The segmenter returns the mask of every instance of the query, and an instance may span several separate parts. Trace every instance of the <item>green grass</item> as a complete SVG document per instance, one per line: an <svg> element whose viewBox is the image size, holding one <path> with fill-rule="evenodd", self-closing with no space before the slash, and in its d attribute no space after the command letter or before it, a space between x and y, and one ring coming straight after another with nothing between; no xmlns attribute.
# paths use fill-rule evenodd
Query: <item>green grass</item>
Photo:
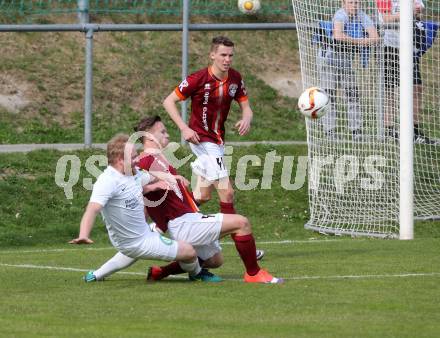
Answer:
<svg viewBox="0 0 440 338"><path fill-rule="evenodd" d="M271 188L236 191L236 210L250 218L259 247L267 252L263 265L277 276L286 278L286 284L276 286L242 284L243 267L232 245L224 244L225 265L217 271L226 281L218 285L194 284L175 278L155 284L145 284L143 275L149 262L139 262L124 273L114 275L105 282L87 285L80 280L84 272L98 267L114 253L101 220L97 221L92 236L96 244L91 247L72 247L66 242L77 235L79 222L91 193L81 185L93 176L85 169L86 158L104 151L93 150L68 153L79 157L81 164L78 181L73 190L73 199L67 199L62 188L54 184L56 163L65 153L54 151L38 151L25 154L0 154L0 336L11 337L49 336L54 337L96 336L109 337L207 337L438 337L440 314L438 303L440 269L438 259L440 231L439 222L417 222L415 229L416 240L409 242L327 237L305 230L303 226L309 220L307 182L300 190L288 191L280 187L282 163L276 163ZM2 59L0 70L19 84L24 84L29 105L18 114L0 110L0 143L66 143L83 141L84 35L77 33L1 33ZM129 130L145 114L158 114L165 117L161 102L180 80L180 33L101 33L94 36L93 142L105 142L117 132ZM296 109L296 100L282 96L260 79L262 74L270 70L279 73L298 70L298 62L296 32L227 32L237 44L234 67L241 71L246 81L255 115L251 135L241 138L231 128L239 117L237 105L233 107L227 127L227 140L305 140L305 123ZM264 163L265 154L275 150L280 156L295 156L295 170L297 157L307 155L306 146L254 146L234 148L232 167L236 168L238 159L244 155L256 155ZM210 38L218 33L190 32L190 73L207 64L207 49ZM262 167L248 165L246 179L262 179ZM218 212L218 202L216 198L202 208L204 212ZM180 138L175 127L166 119L172 139ZM179 159L191 153L187 148L178 151ZM180 171L186 176L191 175L187 163ZM115 15L112 19L116 21L124 19Z"/></svg>
<svg viewBox="0 0 440 338"><path fill-rule="evenodd" d="M1 33L0 40L3 46L0 70L8 75L6 80L20 86L29 103L19 114L0 109L0 144L17 143L83 143L84 125L83 107L84 83L84 35L79 33ZM93 142L105 142L121 130L129 131L143 115L152 114L167 115L162 106L162 100L181 82L181 34L177 32L129 32L107 33L96 33L94 39ZM227 140L266 140L305 139L305 127L303 119L296 109L296 99L285 97L279 94L261 79L261 75L270 71L284 77L286 71L294 72L298 70L297 40L295 32L259 32L191 32L189 47L189 73L207 66L210 40L215 35L227 33L236 43L234 66L244 77L255 116L252 132L247 137L240 137L230 130L239 118L238 105L234 103L227 129ZM178 138L176 128L171 128L172 139ZM278 53L267 53L275 49Z"/></svg>
<svg viewBox="0 0 440 338"><path fill-rule="evenodd" d="M260 183L256 189L236 192L237 210L251 219L258 248L266 250L266 256L262 264L275 275L286 278L285 285L247 285L241 282L243 267L232 245L224 244L225 264L217 272L227 280L218 285L194 284L176 278L154 284L144 284L144 271L149 262L139 262L125 272L113 276L103 283L86 285L81 279L86 270L97 268L115 253L110 247L103 223L98 219L92 234L96 244L91 247L69 246L67 241L77 236L80 219L91 193L82 186L85 178L93 177L84 167L88 156L103 154L102 149L67 153L45 150L21 154L0 154L0 263L0 299L2 335L6 337L52 336L57 337L95 336L100 337L207 337L436 337L440 325L437 298L439 287L440 267L438 261L439 231L438 222L421 222L416 224L416 241L358 239L327 237L305 230L303 226L309 218L307 200L307 182L297 191L288 191L281 187L282 162L275 163L271 189L261 189L262 166L248 166L245 184L256 178ZM62 188L55 184L56 163L64 155L76 155L81 162L78 183L73 189L73 199L67 199ZM231 178L235 178L238 159L245 155L255 155L263 163L267 153L275 151L277 155L298 157L306 154L307 146L274 146L259 145L250 147L234 147ZM214 200L202 208L204 212L218 212L218 201ZM175 153L180 160L190 153L186 147ZM189 167L187 163L179 171L189 177Z"/></svg>
<svg viewBox="0 0 440 338"><path fill-rule="evenodd" d="M89 336L96 337L204 337L208 336L219 337L438 337L440 319L438 301L440 269L438 262L439 238L410 241L358 240L350 239L300 242L284 244L258 244L268 253L262 264L277 276L286 278L285 285L247 285L241 282L243 268L232 245L224 245L225 265L216 271L227 280L219 284L191 283L185 280L172 278L161 282L145 284L144 277L145 268L153 262L139 262L125 271L136 274L118 273L101 283L85 284L81 279L84 271L97 267L114 254L114 250L108 247L76 247L60 244L48 247L49 251L40 251L30 248L0 252L0 272L2 297L0 297L2 335L26 337L42 336L65 337ZM73 268L81 271L67 271L62 268ZM17 267L26 264L34 267ZM59 270L48 269L56 266Z"/></svg>

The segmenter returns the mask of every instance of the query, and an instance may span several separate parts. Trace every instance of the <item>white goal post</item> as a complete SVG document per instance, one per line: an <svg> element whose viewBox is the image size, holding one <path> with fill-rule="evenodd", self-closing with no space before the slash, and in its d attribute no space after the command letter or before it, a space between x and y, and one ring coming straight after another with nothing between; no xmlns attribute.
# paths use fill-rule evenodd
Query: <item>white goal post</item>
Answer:
<svg viewBox="0 0 440 338"><path fill-rule="evenodd" d="M292 0L298 35L303 87L321 87L329 94L331 102L325 116L316 120L306 119L309 160L309 197L310 219L304 227L327 234L409 239L414 238L413 219L440 219L440 44L437 35L440 18L440 0L314 0Z"/></svg>
<svg viewBox="0 0 440 338"><path fill-rule="evenodd" d="M414 188L413 190L414 179L413 140L414 134L413 123L414 125L413 112L413 72L409 71L413 69L413 55L414 51L413 40L413 17L414 5L412 1L400 0L400 32L399 36L400 44L400 57L399 61L400 67L400 124L400 169L399 173L400 177L399 225L400 224L399 238L404 240L413 239L414 235Z"/></svg>

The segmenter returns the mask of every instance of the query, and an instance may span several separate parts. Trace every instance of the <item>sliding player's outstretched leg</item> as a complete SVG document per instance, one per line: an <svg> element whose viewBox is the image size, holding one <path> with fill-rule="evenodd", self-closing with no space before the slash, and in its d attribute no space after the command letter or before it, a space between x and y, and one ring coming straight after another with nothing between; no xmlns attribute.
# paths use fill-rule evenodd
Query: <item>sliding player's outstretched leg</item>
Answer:
<svg viewBox="0 0 440 338"><path fill-rule="evenodd" d="M181 274L185 272L178 263L179 262L175 262L175 261L163 266L152 266L148 268L147 273L147 281L158 281L163 279L171 275L176 275ZM196 275L189 274L189 278L191 281L212 282L221 282L222 278L212 273L206 268L202 268L200 272Z"/></svg>
<svg viewBox="0 0 440 338"><path fill-rule="evenodd" d="M118 271L126 268L133 264L137 260L127 256L119 252L118 252L98 269L93 271L88 271L86 275L83 278L85 282L90 283L90 282L103 281L105 277L106 277Z"/></svg>
<svg viewBox="0 0 440 338"><path fill-rule="evenodd" d="M198 256L198 260L202 269L201 270L198 275L194 276L189 273L189 278L191 281L214 282L221 282L222 278L210 272L208 269L220 267L223 263L223 257L221 252L217 252L205 260L204 260ZM176 275L186 273L182 268L178 262L174 261L166 265L160 266L152 266L148 268L147 273L147 281L158 281L163 279L171 275ZM203 248L198 249L202 250Z"/></svg>

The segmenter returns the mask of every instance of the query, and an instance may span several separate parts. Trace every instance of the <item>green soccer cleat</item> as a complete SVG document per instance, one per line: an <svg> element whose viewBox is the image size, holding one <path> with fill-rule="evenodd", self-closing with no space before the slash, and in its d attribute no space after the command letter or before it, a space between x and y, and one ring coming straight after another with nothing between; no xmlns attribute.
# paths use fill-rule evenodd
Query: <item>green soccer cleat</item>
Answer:
<svg viewBox="0 0 440 338"><path fill-rule="evenodd" d="M95 274L94 276L94 271L88 271L86 275L83 278L83 280L87 283L92 282L96 282L97 280Z"/></svg>
<svg viewBox="0 0 440 338"><path fill-rule="evenodd" d="M195 276L189 275L189 279L192 281L211 282L215 283L217 282L221 282L222 280L222 278L208 271L209 270L205 268L201 268L203 269L196 275Z"/></svg>

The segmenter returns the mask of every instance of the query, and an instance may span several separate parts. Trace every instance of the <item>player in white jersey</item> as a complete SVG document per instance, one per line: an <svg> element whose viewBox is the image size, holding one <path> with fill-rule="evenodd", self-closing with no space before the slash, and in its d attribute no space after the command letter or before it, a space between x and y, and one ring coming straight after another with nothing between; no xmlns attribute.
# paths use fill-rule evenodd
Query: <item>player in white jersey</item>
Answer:
<svg viewBox="0 0 440 338"><path fill-rule="evenodd" d="M81 221L79 236L69 243L74 244L92 244L93 242L89 237L97 215L101 212L105 222L111 243L119 252L99 269L95 271L90 271L84 278L86 282L101 280L105 277L117 271L130 265L139 259L156 259L170 261L177 260L183 270L188 271L190 275L197 276L201 271L194 248L186 242L172 240L152 231L145 220L142 185L149 182L148 174L136 172L133 161L137 158L137 153L133 144L128 143L129 137L123 134L119 134L112 138L107 145L108 166L94 185L91 197ZM157 187L150 185L148 189L162 188L159 182Z"/></svg>

